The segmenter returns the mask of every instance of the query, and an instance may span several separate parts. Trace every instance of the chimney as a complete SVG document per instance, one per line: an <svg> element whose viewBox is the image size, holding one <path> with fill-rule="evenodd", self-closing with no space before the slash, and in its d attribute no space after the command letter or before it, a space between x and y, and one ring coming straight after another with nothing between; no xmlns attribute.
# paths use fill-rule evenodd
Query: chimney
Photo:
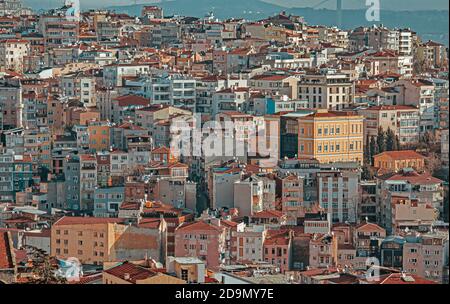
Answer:
<svg viewBox="0 0 450 304"><path fill-rule="evenodd" d="M125 273L124 276L124 280L127 280L127 282L130 278L130 274L129 273Z"/></svg>

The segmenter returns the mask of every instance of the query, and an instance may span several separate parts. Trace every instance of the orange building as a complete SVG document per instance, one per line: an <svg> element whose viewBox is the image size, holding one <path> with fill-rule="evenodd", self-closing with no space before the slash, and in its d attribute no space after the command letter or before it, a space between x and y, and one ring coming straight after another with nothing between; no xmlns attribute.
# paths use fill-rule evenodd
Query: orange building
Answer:
<svg viewBox="0 0 450 304"><path fill-rule="evenodd" d="M299 129L298 130L298 158L313 158L322 163L343 162L363 162L363 124L364 118L352 112L338 111L329 111L326 109L318 109L315 113L298 118Z"/></svg>
<svg viewBox="0 0 450 304"><path fill-rule="evenodd" d="M405 150L401 151L387 151L374 156L374 168L380 169L388 171L397 172L405 168L412 168L418 171L422 171L425 166L425 157L412 150Z"/></svg>
<svg viewBox="0 0 450 304"><path fill-rule="evenodd" d="M110 125L108 122L96 121L91 121L88 126L89 142L89 149L97 151L104 151L109 150L110 146Z"/></svg>

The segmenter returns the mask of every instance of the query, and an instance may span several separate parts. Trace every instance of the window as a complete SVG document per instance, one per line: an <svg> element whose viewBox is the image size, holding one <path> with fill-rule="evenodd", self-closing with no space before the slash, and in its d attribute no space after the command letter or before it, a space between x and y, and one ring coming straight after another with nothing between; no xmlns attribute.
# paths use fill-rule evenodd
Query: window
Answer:
<svg viewBox="0 0 450 304"><path fill-rule="evenodd" d="M185 281L188 281L188 270L186 269L182 269L181 272L181 279Z"/></svg>

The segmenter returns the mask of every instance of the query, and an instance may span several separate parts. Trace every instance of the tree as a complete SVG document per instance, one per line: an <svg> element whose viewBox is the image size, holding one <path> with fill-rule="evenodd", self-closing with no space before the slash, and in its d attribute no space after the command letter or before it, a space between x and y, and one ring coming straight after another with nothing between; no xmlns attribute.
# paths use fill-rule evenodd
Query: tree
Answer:
<svg viewBox="0 0 450 304"><path fill-rule="evenodd" d="M42 250L31 246L27 246L26 248L33 264L33 277L28 281L32 284L61 284L66 283L66 279L62 277L57 275L57 271L58 267L54 264L49 256Z"/></svg>
<svg viewBox="0 0 450 304"><path fill-rule="evenodd" d="M400 150L401 144L400 146L400 141L398 135L395 136L394 145L394 151L396 151Z"/></svg>
<svg viewBox="0 0 450 304"><path fill-rule="evenodd" d="M442 162L441 158L438 154L434 153L430 153L426 159L425 160L425 170L429 172L430 174L435 175L442 167Z"/></svg>
<svg viewBox="0 0 450 304"><path fill-rule="evenodd" d="M397 149L395 149L396 143L396 137L393 131L389 128L388 129L386 135L386 141L385 139L386 145L386 151L393 151Z"/></svg>
<svg viewBox="0 0 450 304"><path fill-rule="evenodd" d="M378 145L377 144L374 137L372 136L370 139L370 148L371 162L373 165L373 157L379 153Z"/></svg>
<svg viewBox="0 0 450 304"><path fill-rule="evenodd" d="M371 153L370 138L368 135L366 138L366 142L364 152L364 162L367 164L371 164L372 155Z"/></svg>
<svg viewBox="0 0 450 304"><path fill-rule="evenodd" d="M370 166L369 164L364 164L362 168L361 177L364 180L372 180L374 176L374 174L373 170Z"/></svg>
<svg viewBox="0 0 450 304"><path fill-rule="evenodd" d="M382 152L386 151L386 138L385 133L382 128L383 127L379 127L378 132L377 139L378 153L382 153Z"/></svg>

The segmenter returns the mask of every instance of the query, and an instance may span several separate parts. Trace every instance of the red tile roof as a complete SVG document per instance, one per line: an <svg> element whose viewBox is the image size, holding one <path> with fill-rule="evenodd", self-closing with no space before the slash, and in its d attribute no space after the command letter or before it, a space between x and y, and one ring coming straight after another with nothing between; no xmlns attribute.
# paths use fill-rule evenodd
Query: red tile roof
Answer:
<svg viewBox="0 0 450 304"><path fill-rule="evenodd" d="M374 157L387 156L392 159L397 160L417 159L425 159L425 157L418 153L412 150L404 150L400 151L386 151L374 156Z"/></svg>
<svg viewBox="0 0 450 304"><path fill-rule="evenodd" d="M283 214L281 211L273 210L266 210L255 213L250 217L254 218L275 218L273 217L279 218L283 216Z"/></svg>
<svg viewBox="0 0 450 304"><path fill-rule="evenodd" d="M432 174L426 173L420 174L414 171L412 172L406 172L398 174L396 174L386 180L395 181L393 180L400 181L407 181L412 184L435 184L440 183L443 181L439 179L432 176L430 175Z"/></svg>
<svg viewBox="0 0 450 304"><path fill-rule="evenodd" d="M101 282L102 278L102 274L103 273L100 272L96 273L85 276L80 277L79 280L70 281L67 283L72 284L90 284L97 281Z"/></svg>
<svg viewBox="0 0 450 304"><path fill-rule="evenodd" d="M160 227L161 223L161 219L157 218L144 218L139 222L138 227L143 228L153 229L157 229Z"/></svg>
<svg viewBox="0 0 450 304"><path fill-rule="evenodd" d="M402 273L394 273L384 276L382 276L380 281L376 283L381 284L417 284L421 285L426 284L437 284L436 282L426 279L417 275L411 274L407 274L403 275ZM410 280L406 279L404 279L404 275L406 278L410 278Z"/></svg>
<svg viewBox="0 0 450 304"><path fill-rule="evenodd" d="M119 218L108 218L86 217L76 217L64 216L54 223L54 226L73 225L92 225L96 224L113 223L123 223L125 219Z"/></svg>
<svg viewBox="0 0 450 304"><path fill-rule="evenodd" d="M384 229L376 224L367 222L364 222L355 227L357 230L362 232L377 231L384 231Z"/></svg>
<svg viewBox="0 0 450 304"><path fill-rule="evenodd" d="M251 80L268 81L280 81L285 79L291 76L287 75L259 75L251 78Z"/></svg>
<svg viewBox="0 0 450 304"><path fill-rule="evenodd" d="M134 95L124 95L126 96L121 96L114 99L114 100L118 101L119 106L123 107L135 105L136 106L149 106L150 104L150 100L140 96Z"/></svg>
<svg viewBox="0 0 450 304"><path fill-rule="evenodd" d="M328 111L324 112L320 111L318 111L314 113L306 116L307 117L319 118L330 117L334 117L343 116L341 117L348 116L346 117L354 116L358 116L358 114L354 112L348 111Z"/></svg>
<svg viewBox="0 0 450 304"><path fill-rule="evenodd" d="M14 268L13 254L12 253L13 248L11 248L10 243L10 234L7 232L1 232L0 235L0 269L10 269Z"/></svg>
<svg viewBox="0 0 450 304"><path fill-rule="evenodd" d="M140 203L136 202L123 202L119 208L121 210L139 210L140 208Z"/></svg>
<svg viewBox="0 0 450 304"><path fill-rule="evenodd" d="M162 147L156 148L151 151L152 154L164 154L169 153L171 152L170 148L163 146Z"/></svg>
<svg viewBox="0 0 450 304"><path fill-rule="evenodd" d="M196 221L198 222L189 223L185 223L181 225L181 226L177 228L177 232L199 232L208 231L217 232L219 233L223 231L220 227L214 226L203 221Z"/></svg>
<svg viewBox="0 0 450 304"><path fill-rule="evenodd" d="M383 105L381 106L375 106L367 108L366 110L372 111L389 110L418 110L417 108L413 106L401 105L393 105L391 106L387 105Z"/></svg>
<svg viewBox="0 0 450 304"><path fill-rule="evenodd" d="M158 273L149 269L144 268L126 261L116 266L111 268L104 271L104 272L134 284L139 280L144 280L148 278L156 276ZM124 278L127 274L130 278Z"/></svg>
<svg viewBox="0 0 450 304"><path fill-rule="evenodd" d="M289 232L290 234L289 230L269 230L268 229L266 238L264 241L264 246L268 246L267 245L271 246L275 245L282 246L288 246L290 241Z"/></svg>

